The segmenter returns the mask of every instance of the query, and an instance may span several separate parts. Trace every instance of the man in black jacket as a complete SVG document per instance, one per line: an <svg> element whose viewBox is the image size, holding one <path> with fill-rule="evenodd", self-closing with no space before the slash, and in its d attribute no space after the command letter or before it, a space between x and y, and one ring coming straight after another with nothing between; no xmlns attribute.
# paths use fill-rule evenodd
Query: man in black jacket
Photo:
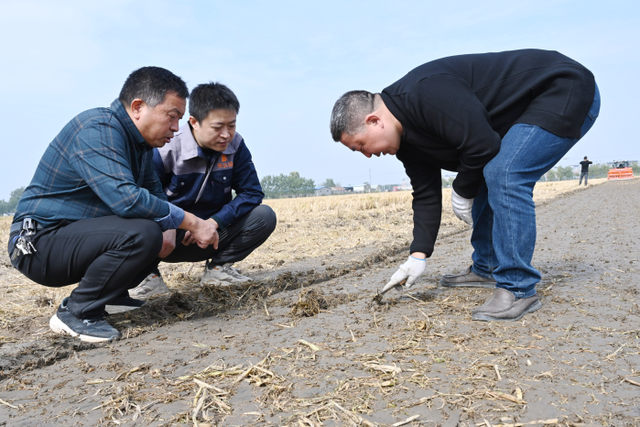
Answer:
<svg viewBox="0 0 640 427"><path fill-rule="evenodd" d="M579 179L579 184L580 186L584 177L585 186L587 186L589 169L589 164L590 166L593 162L589 161L586 155L583 160L583 161L580 162L581 167L581 171Z"/></svg>
<svg viewBox="0 0 640 427"><path fill-rule="evenodd" d="M580 64L556 51L528 50L454 56L423 64L378 94L361 91L347 92L335 103L331 119L332 139L367 156L386 154L396 155L403 162L413 188L414 236L409 258L391 278L385 289L398 286L406 279L405 288L410 287L425 270L426 258L431 255L439 228L442 208L441 169L459 172L452 186L452 206L457 217L475 227L470 240L474 248L472 265L463 274L443 276L444 286L496 286L493 296L483 305L472 311L474 320L515 320L542 307L534 287L541 277L539 272L531 266L536 234L533 188L538 179L558 162L564 155L591 127L599 112L600 98L592 73Z"/></svg>

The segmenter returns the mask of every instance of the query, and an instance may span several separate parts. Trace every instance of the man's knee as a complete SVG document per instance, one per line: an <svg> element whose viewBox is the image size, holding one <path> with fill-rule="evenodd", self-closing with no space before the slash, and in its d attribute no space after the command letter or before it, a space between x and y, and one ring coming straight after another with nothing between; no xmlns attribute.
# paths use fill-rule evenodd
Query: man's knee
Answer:
<svg viewBox="0 0 640 427"><path fill-rule="evenodd" d="M158 224L152 220L140 219L132 219L131 221L129 234L134 240L135 244L143 250L148 251L153 254L154 257L158 255L162 247L163 241L163 234L162 230Z"/></svg>
<svg viewBox="0 0 640 427"><path fill-rule="evenodd" d="M483 171L484 178L488 189L495 189L503 187L506 185L508 172L504 165L496 161L490 161L485 167Z"/></svg>
<svg viewBox="0 0 640 427"><path fill-rule="evenodd" d="M277 222L277 218L275 213L272 208L267 205L262 204L253 209L252 214L254 217L258 226L270 235L274 230L276 226Z"/></svg>

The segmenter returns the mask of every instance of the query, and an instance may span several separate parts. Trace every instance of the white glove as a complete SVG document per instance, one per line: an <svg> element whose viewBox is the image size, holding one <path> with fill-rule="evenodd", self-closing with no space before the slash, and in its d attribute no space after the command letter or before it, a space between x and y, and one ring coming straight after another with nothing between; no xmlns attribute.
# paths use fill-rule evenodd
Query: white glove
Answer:
<svg viewBox="0 0 640 427"><path fill-rule="evenodd" d="M420 276L424 273L426 266L426 259L421 259L410 256L408 260L403 264L399 268L392 276L390 280L381 291L384 293L396 286L403 286L399 284L406 279L406 283L404 284L404 288L407 289L411 287Z"/></svg>
<svg viewBox="0 0 640 427"><path fill-rule="evenodd" d="M475 199L467 199L462 197L455 192L452 187L451 201L454 213L459 219L472 226L473 226L472 212L473 200Z"/></svg>

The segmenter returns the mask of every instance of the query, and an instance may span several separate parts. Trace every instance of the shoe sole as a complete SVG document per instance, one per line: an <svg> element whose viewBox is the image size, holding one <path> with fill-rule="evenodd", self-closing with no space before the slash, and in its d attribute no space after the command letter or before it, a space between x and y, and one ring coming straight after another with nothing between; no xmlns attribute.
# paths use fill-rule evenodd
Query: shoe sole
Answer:
<svg viewBox="0 0 640 427"><path fill-rule="evenodd" d="M97 343L98 342L112 341L118 338L118 336L114 336L109 338L97 337L91 336L89 335L79 334L71 329L63 322L57 317L56 313L50 320L50 327L55 333L62 334L67 334L73 337L78 337L81 341Z"/></svg>
<svg viewBox="0 0 640 427"><path fill-rule="evenodd" d="M455 287L484 288L495 288L496 285L496 281L490 282L461 282L457 283L453 282L447 282L443 280L440 282L442 286L454 288Z"/></svg>
<svg viewBox="0 0 640 427"><path fill-rule="evenodd" d="M242 281L229 281L212 278L208 278L210 279L202 280L200 281L201 285L211 285L225 287L242 285L251 283L253 282L252 280Z"/></svg>
<svg viewBox="0 0 640 427"><path fill-rule="evenodd" d="M236 283L218 280L219 279L209 279L205 280L201 280L200 284L203 285L211 286L226 287L234 286L239 284L241 283Z"/></svg>
<svg viewBox="0 0 640 427"><path fill-rule="evenodd" d="M532 304L515 318L498 318L490 316L486 314L481 313L477 314L472 314L472 320L485 321L516 321L523 317L526 314L536 311L542 307L542 303L539 300Z"/></svg>

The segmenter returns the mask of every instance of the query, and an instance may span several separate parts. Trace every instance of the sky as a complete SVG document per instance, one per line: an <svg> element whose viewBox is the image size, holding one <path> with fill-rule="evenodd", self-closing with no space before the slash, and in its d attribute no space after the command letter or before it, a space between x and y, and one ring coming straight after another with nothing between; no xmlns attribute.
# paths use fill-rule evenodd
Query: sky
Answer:
<svg viewBox="0 0 640 427"><path fill-rule="evenodd" d="M44 150L67 122L86 109L109 106L118 95L127 76L138 67L152 65L167 68L184 79L190 88L213 80L228 85L240 100L237 128L250 149L260 178L296 171L319 184L328 178L343 185L400 183L406 176L401 163L393 156L368 159L331 140L328 120L335 100L347 91L361 88L377 93L422 63L451 55L530 48L557 50L585 65L594 73L602 96L602 110L594 127L558 164L575 165L586 155L596 163L620 159L640 160L640 143L632 125L637 118L640 95L640 1L543 0L353 1L218 1L112 0L108 2L28 0L0 0L0 81L0 110L5 130L0 159L0 199L8 200L12 190L29 184Z"/></svg>

